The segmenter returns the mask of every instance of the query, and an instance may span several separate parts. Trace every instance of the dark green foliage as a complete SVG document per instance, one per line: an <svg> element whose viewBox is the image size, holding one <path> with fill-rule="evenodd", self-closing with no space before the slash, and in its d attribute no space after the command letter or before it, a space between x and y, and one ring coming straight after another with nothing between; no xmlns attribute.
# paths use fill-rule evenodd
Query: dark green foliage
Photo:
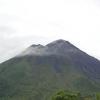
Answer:
<svg viewBox="0 0 100 100"><path fill-rule="evenodd" d="M96 96L95 93L93 94L87 94L83 96L84 95L77 92L64 91L60 91L58 92L51 97L51 100L100 100L100 96L99 92Z"/></svg>
<svg viewBox="0 0 100 100"><path fill-rule="evenodd" d="M100 93L97 93L96 95L96 99L99 100L100 100Z"/></svg>
<svg viewBox="0 0 100 100"><path fill-rule="evenodd" d="M52 97L52 100L80 100L80 94L78 93L66 91L61 91L57 93Z"/></svg>

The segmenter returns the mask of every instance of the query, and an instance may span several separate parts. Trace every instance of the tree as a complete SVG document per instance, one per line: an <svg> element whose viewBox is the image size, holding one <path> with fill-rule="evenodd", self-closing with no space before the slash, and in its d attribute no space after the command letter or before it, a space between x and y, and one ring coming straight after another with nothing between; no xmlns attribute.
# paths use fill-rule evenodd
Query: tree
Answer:
<svg viewBox="0 0 100 100"><path fill-rule="evenodd" d="M67 91L60 91L56 93L52 98L52 100L80 100L80 93L71 92Z"/></svg>

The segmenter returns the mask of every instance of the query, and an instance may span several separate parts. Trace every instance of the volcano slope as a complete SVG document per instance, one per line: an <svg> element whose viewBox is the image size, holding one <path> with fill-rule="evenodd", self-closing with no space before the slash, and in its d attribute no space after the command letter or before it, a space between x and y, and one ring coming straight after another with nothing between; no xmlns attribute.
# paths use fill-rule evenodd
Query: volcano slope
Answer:
<svg viewBox="0 0 100 100"><path fill-rule="evenodd" d="M0 100L50 100L50 96L57 91L61 89L64 89L72 91L76 91L81 93L85 95L86 94L92 94L98 92L100 92L100 61L90 56L73 45L67 41L63 40L57 40L55 41L50 43L45 46L40 45L32 45L23 52L17 56L1 64L0 65Z"/></svg>

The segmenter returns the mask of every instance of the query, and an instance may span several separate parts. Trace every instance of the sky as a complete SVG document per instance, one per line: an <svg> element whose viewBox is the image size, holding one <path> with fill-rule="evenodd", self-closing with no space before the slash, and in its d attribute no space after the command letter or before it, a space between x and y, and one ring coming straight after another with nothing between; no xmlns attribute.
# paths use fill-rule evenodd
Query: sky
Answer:
<svg viewBox="0 0 100 100"><path fill-rule="evenodd" d="M33 44L41 44L45 45L50 42L58 39L62 39L66 40L70 42L82 50L98 59L100 59L100 44L99 46L100 40L100 0L0 0L0 63L18 54L24 50L29 46Z"/></svg>

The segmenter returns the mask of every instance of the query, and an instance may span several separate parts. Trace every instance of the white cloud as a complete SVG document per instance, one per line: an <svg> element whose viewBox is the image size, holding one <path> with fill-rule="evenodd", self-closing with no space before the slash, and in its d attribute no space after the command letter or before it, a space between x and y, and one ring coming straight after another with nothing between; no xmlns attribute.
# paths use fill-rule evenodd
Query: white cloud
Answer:
<svg viewBox="0 0 100 100"><path fill-rule="evenodd" d="M1 0L0 3L0 55L3 55L0 59L0 61L4 61L2 59L10 57L18 53L29 45L35 43L39 42L40 43L45 44L53 40L61 38L65 39L71 42L83 50L92 55L99 58L100 60L100 49L99 45L100 41L99 36L100 38L100 9L99 4L100 4L99 0ZM13 52L13 54L11 53L7 53L9 52ZM6 54L3 53L6 52Z"/></svg>

